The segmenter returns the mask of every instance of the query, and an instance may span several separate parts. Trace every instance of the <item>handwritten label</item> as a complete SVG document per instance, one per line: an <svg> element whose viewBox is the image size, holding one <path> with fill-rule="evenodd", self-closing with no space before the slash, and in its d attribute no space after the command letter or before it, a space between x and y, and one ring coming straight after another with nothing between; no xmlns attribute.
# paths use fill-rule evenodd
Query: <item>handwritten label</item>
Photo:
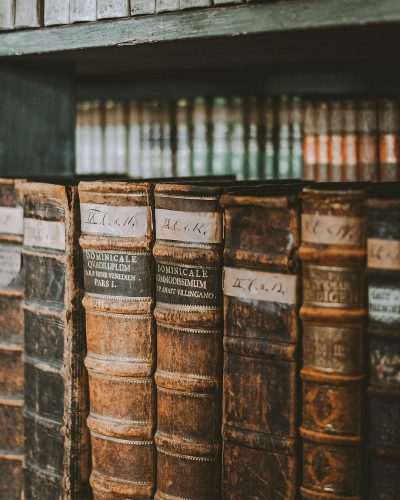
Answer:
<svg viewBox="0 0 400 500"><path fill-rule="evenodd" d="M142 298L151 296L151 261L152 255L146 254L93 250L85 249L83 252L84 274L85 292L103 295L132 298Z"/></svg>
<svg viewBox="0 0 400 500"><path fill-rule="evenodd" d="M221 243L223 239L223 216L222 212L189 212L160 209L155 209L156 231L156 239L200 243Z"/></svg>
<svg viewBox="0 0 400 500"><path fill-rule="evenodd" d="M400 241L396 240L390 240L370 238L367 242L368 254L368 267L374 268L387 269L400 270Z"/></svg>
<svg viewBox="0 0 400 500"><path fill-rule="evenodd" d="M221 273L218 268L195 266L180 264L173 264L157 262L156 285L156 294L157 304L161 303L165 305L182 305L188 307L192 306L197 307L215 307L221 304L222 300Z"/></svg>
<svg viewBox="0 0 400 500"><path fill-rule="evenodd" d="M58 250L65 250L66 246L65 235L65 226L63 222L55 221L48 221L29 218L24 218L24 246L39 247Z"/></svg>
<svg viewBox="0 0 400 500"><path fill-rule="evenodd" d="M2 244L0 246L0 287L7 287L18 275L20 271L21 267L21 245Z"/></svg>
<svg viewBox="0 0 400 500"><path fill-rule="evenodd" d="M147 206L113 206L90 203L80 203L81 217L81 224L82 232L86 233L104 235L127 237L139 237L144 236L150 233L152 223L151 208Z"/></svg>
<svg viewBox="0 0 400 500"><path fill-rule="evenodd" d="M384 323L400 323L400 288L392 287L369 286L368 292L369 302L369 318Z"/></svg>
<svg viewBox="0 0 400 500"><path fill-rule="evenodd" d="M0 233L16 235L23 235L23 209L20 205L16 207L0 207Z"/></svg>
<svg viewBox="0 0 400 500"><path fill-rule="evenodd" d="M258 271L254 271L242 268L238 268L224 267L224 294L238 298L281 303L292 305L297 303L297 276L277 273L271 273Z"/></svg>
<svg viewBox="0 0 400 500"><path fill-rule="evenodd" d="M321 244L330 244L356 246L363 245L365 240L366 224L365 219L360 217L349 217L328 215L310 214L302 214L302 238L305 242Z"/></svg>

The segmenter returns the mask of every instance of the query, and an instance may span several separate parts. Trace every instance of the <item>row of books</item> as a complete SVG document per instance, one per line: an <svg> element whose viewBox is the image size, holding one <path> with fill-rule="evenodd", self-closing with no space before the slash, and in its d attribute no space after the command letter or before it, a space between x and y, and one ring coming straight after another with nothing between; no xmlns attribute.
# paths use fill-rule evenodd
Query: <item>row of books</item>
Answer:
<svg viewBox="0 0 400 500"><path fill-rule="evenodd" d="M86 101L78 103L77 118L77 172L83 174L104 172L126 174L132 177L155 177L234 174L240 179L282 179L303 177L308 180L337 182L344 181L400 181L400 114L398 101L391 99L340 100L335 98L321 101L303 100L299 97L282 95L278 98L262 97L205 98L170 100Z"/></svg>
<svg viewBox="0 0 400 500"><path fill-rule="evenodd" d="M257 184L203 178L168 182L87 180L76 185L6 180L0 181L0 497L10 499L19 498L23 487L25 499L90 498L92 488L95 498L139 498L244 499L347 498L400 499L400 377L400 185L396 183L364 184L315 184L299 181Z"/></svg>
<svg viewBox="0 0 400 500"><path fill-rule="evenodd" d="M126 173L133 177L148 177L234 174L240 179L299 178L302 174L302 104L299 98L282 96L276 103L271 97L258 98L252 97L180 99L176 101L160 100L102 101L82 102L78 104L76 153L77 173L82 174L105 172L110 173ZM279 127L275 126L279 115Z"/></svg>
<svg viewBox="0 0 400 500"><path fill-rule="evenodd" d="M0 30L8 30L16 28L26 28L66 24L103 19L117 18L162 12L205 7L232 3L237 4L243 0L0 0Z"/></svg>

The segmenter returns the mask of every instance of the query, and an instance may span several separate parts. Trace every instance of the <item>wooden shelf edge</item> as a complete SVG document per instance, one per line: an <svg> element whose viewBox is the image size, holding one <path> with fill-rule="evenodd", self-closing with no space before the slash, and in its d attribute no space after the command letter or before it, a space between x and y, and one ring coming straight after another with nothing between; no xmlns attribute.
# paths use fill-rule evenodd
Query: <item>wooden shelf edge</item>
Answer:
<svg viewBox="0 0 400 500"><path fill-rule="evenodd" d="M281 0L275 2L194 10L93 22L46 28L9 32L0 34L0 57L72 51L105 47L143 45L151 43L220 37L240 36L304 30L323 29L393 23L400 23L400 2L395 0L321 0Z"/></svg>

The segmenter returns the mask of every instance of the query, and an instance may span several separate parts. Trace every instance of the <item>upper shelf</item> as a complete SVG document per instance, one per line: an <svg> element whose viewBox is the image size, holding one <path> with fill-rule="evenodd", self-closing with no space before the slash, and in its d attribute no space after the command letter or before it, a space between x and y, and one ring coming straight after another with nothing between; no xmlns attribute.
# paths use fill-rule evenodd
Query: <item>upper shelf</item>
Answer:
<svg viewBox="0 0 400 500"><path fill-rule="evenodd" d="M282 0L273 2L159 14L122 19L75 24L57 27L23 30L0 34L0 57L10 59L18 56L60 59L71 59L82 63L83 68L89 67L88 72L113 71L118 67L147 68L154 62L171 68L170 64L198 67L200 60L205 66L220 65L255 64L312 61L316 60L329 62L337 57L342 60L380 58L398 54L398 39L400 24L400 2L396 0Z"/></svg>

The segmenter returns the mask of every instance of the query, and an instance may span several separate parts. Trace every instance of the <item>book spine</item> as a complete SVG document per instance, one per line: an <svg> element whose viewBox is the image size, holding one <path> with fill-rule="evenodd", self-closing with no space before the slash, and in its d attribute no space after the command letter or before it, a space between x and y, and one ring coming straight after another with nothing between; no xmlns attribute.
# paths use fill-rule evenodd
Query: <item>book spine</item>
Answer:
<svg viewBox="0 0 400 500"><path fill-rule="evenodd" d="M23 477L24 432L23 425L24 383L23 357L23 286L21 268L22 260L21 255L23 231L23 211L18 190L18 181L4 179L0 179L0 498L9 499L20 498L22 493Z"/></svg>
<svg viewBox="0 0 400 500"><path fill-rule="evenodd" d="M259 107L257 98L255 96L251 96L245 99L245 177L247 179L258 179L261 173L260 159L262 163L262 158L259 152ZM230 173L230 157L228 153L227 158L227 164L225 173Z"/></svg>
<svg viewBox="0 0 400 500"><path fill-rule="evenodd" d="M179 0L156 0L156 11L157 13L161 12L170 11L175 11L179 10Z"/></svg>
<svg viewBox="0 0 400 500"><path fill-rule="evenodd" d="M369 372L368 395L369 417L369 473L370 485L368 498L376 500L400 498L400 437L399 433L400 411L400 381L399 377L400 343L399 327L400 321L400 200L372 198L368 202L368 258L367 262L368 270L369 321L368 330L369 345L368 354Z"/></svg>
<svg viewBox="0 0 400 500"><path fill-rule="evenodd" d="M85 21L91 21L96 20L97 16L96 7L97 0L70 0L70 19L71 23Z"/></svg>
<svg viewBox="0 0 400 500"><path fill-rule="evenodd" d="M105 173L117 173L121 174L127 172L127 148L128 142L127 119L127 110L123 101L107 100L105 104L105 153L104 157L105 161Z"/></svg>
<svg viewBox="0 0 400 500"><path fill-rule="evenodd" d="M217 97L213 99L212 106L212 175L223 175L228 173L230 168L228 150L229 123L228 110L228 103L226 98L222 97Z"/></svg>
<svg viewBox="0 0 400 500"><path fill-rule="evenodd" d="M293 259L299 244L299 208L295 200L284 196L257 198L250 201L246 196L226 195L221 198L225 211L224 290L224 362L223 385L223 498L276 498L295 499L299 466L297 454L299 405L298 376L299 307L298 276L293 270Z"/></svg>
<svg viewBox="0 0 400 500"><path fill-rule="evenodd" d="M290 166L291 168L291 149L290 145L291 141L290 124L290 119L289 100L286 95L282 95L278 103L277 118L278 122L277 127L277 131L278 135L277 140L277 171L279 179L288 179L291 175Z"/></svg>
<svg viewBox="0 0 400 500"><path fill-rule="evenodd" d="M162 154L161 156L162 148L162 135L160 115L161 106L159 100L152 100L151 103L151 135L150 139L151 143L151 168L152 176L157 178L162 177Z"/></svg>
<svg viewBox="0 0 400 500"><path fill-rule="evenodd" d="M314 180L320 182L327 182L329 179L329 137L330 133L329 128L329 109L327 101L321 101L316 106L316 147L317 159L315 176Z"/></svg>
<svg viewBox="0 0 400 500"><path fill-rule="evenodd" d="M202 97L198 97L194 99L192 109L191 132L192 139L191 142L191 174L199 176L209 174L209 158L208 135L207 127L208 125L208 109L206 100Z"/></svg>
<svg viewBox="0 0 400 500"><path fill-rule="evenodd" d="M336 182L341 182L344 178L344 133L344 115L341 101L332 101L330 104L329 127L330 131L329 138L329 170L328 175L329 181Z"/></svg>
<svg viewBox="0 0 400 500"><path fill-rule="evenodd" d="M275 133L274 118L274 105L272 97L266 97L264 100L264 147L263 151L264 155L263 178L268 179L273 179L274 177L275 149L274 146L274 137Z"/></svg>
<svg viewBox="0 0 400 500"><path fill-rule="evenodd" d="M15 24L15 4L14 0L0 0L0 30L6 30L13 29Z"/></svg>
<svg viewBox="0 0 400 500"><path fill-rule="evenodd" d="M184 498L219 499L220 483L221 360L222 316L221 266L222 256L222 211L218 202L218 189L191 186L157 185L155 191L156 244L153 249L156 262L156 303L155 316L157 324L157 368L156 372L157 396L157 430L156 434L158 479L156 499Z"/></svg>
<svg viewBox="0 0 400 500"><path fill-rule="evenodd" d="M130 0L97 0L97 19L110 18L126 17L130 15Z"/></svg>
<svg viewBox="0 0 400 500"><path fill-rule="evenodd" d="M69 0L44 0L44 26L66 24L70 23L70 5Z"/></svg>
<svg viewBox="0 0 400 500"><path fill-rule="evenodd" d="M166 100L162 100L160 104L161 108L161 163L162 175L165 177L172 177L173 175L172 141L172 129L171 125L172 115L172 109L170 101Z"/></svg>
<svg viewBox="0 0 400 500"><path fill-rule="evenodd" d="M92 448L92 471L90 480L96 499L121 498L153 498L155 482L155 449L153 436L155 428L154 340L155 335L152 311L154 306L153 279L154 266L151 252L153 241L152 208L152 185L117 182L81 182L79 186L82 235L80 241L83 253L83 266L85 293L83 303L86 313L86 325L88 352L85 363L89 373L90 412L88 419Z"/></svg>
<svg viewBox="0 0 400 500"><path fill-rule="evenodd" d="M179 0L179 9L189 9L193 8L210 7L212 4L212 0Z"/></svg>
<svg viewBox="0 0 400 500"><path fill-rule="evenodd" d="M290 170L291 174L291 178L299 179L303 177L303 152L302 148L303 142L303 103L299 96L294 96L291 101L291 115L290 119L291 129L290 133L291 135L291 154L290 152L291 163Z"/></svg>
<svg viewBox="0 0 400 500"><path fill-rule="evenodd" d="M82 297L82 265L78 248L78 198L76 189L49 184L27 183L23 185L24 201L24 231L23 254L24 269L25 373L25 403L24 412L25 434L25 498L87 498L89 494L88 476L89 460L89 444L86 420L88 405L86 372L83 364L86 348L83 310L80 305Z"/></svg>
<svg viewBox="0 0 400 500"><path fill-rule="evenodd" d="M176 175L179 176L186 177L190 175L190 110L189 101L186 99L179 99L176 104Z"/></svg>
<svg viewBox="0 0 400 500"><path fill-rule="evenodd" d="M316 180L317 148L316 119L316 110L313 102L308 101L305 103L304 118L304 134L303 147L304 169L304 180Z"/></svg>
<svg viewBox="0 0 400 500"><path fill-rule="evenodd" d="M358 107L358 147L359 169L358 180L363 181L378 181L378 147L377 124L377 111L376 102L372 100L360 100Z"/></svg>
<svg viewBox="0 0 400 500"><path fill-rule="evenodd" d="M19 28L30 27L38 27L42 24L43 9L42 0L15 0L15 27Z"/></svg>
<svg viewBox="0 0 400 500"><path fill-rule="evenodd" d="M379 103L379 180L384 181L396 181L400 180L400 153L399 134L400 130L399 117L399 108L398 101L386 99L381 99Z"/></svg>
<svg viewBox="0 0 400 500"><path fill-rule="evenodd" d="M343 174L344 176L343 180L347 182L352 182L357 181L358 175L357 171L358 169L358 148L357 125L357 114L355 102L351 100L347 100L343 102L344 112L344 170Z"/></svg>
<svg viewBox="0 0 400 500"><path fill-rule="evenodd" d="M303 414L300 432L303 439L303 478L301 491L303 499L331 498L344 499L361 499L361 470L362 416L362 383L366 372L363 365L364 327L366 313L364 276L366 248L365 191L352 189L332 190L316 188L304 188L302 203L302 240L299 253L302 263L302 286L303 302L300 312L303 328L303 364L301 372L303 387Z"/></svg>
<svg viewBox="0 0 400 500"><path fill-rule="evenodd" d="M128 172L131 177L140 177L141 172L140 164L141 166L141 103L136 100L131 100L129 104L128 133Z"/></svg>
<svg viewBox="0 0 400 500"><path fill-rule="evenodd" d="M130 10L131 16L147 14L152 14L156 12L156 0L131 0L130 5Z"/></svg>
<svg viewBox="0 0 400 500"><path fill-rule="evenodd" d="M104 108L101 101L95 100L90 103L89 120L90 162L90 166L87 172L91 174L103 172L104 164L104 143L103 139L104 131Z"/></svg>

